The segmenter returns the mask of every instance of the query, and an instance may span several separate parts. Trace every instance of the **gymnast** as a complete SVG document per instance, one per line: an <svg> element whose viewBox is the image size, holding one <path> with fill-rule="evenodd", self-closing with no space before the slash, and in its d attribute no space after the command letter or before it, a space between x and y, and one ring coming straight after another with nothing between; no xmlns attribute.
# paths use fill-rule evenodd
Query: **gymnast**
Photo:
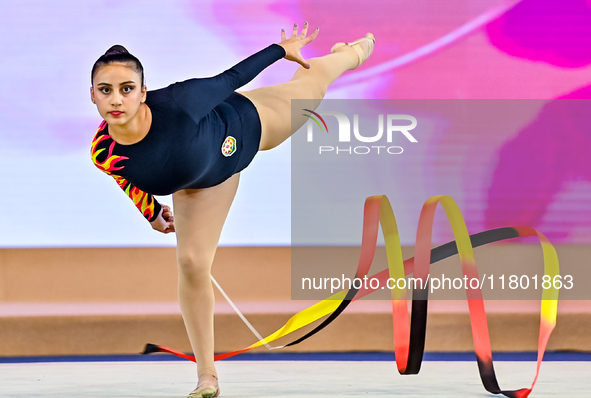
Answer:
<svg viewBox="0 0 591 398"><path fill-rule="evenodd" d="M97 60L92 69L90 95L103 120L92 142L91 155L93 163L102 171L112 176L155 230L165 233L175 232L177 241L178 293L183 318L197 365L198 386L188 397L217 397L220 393L214 361L214 295L210 274L221 231L238 186L240 171L247 167L258 151L274 148L287 139L309 119L302 116L291 124L291 99L310 99L316 108L330 84L345 71L355 69L372 54L375 39L371 33L353 43L336 43L327 56L305 60L299 51L319 34L318 28L308 36L306 21L300 34L295 23L290 38L282 30L280 43L270 45L217 76L206 78L194 78L147 92L142 64L122 46L116 44ZM282 58L301 64L289 82L242 92L234 91L253 80L263 69ZM173 195L174 216L169 206L160 203L151 195Z"/></svg>

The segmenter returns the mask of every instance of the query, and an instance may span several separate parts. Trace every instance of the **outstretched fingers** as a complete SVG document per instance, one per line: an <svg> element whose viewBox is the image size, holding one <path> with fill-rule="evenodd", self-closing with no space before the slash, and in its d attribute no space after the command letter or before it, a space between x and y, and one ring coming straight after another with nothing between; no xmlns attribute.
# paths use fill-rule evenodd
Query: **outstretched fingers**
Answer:
<svg viewBox="0 0 591 398"><path fill-rule="evenodd" d="M285 30L282 28L281 37L282 39L280 44L286 51L286 59L297 62L305 68L310 68L310 66L302 56L300 52L301 48L313 41L319 33L319 28L317 28L311 35L307 37L309 24L305 21L301 33L298 35L298 25L296 22L293 27L292 34L289 39L286 36Z"/></svg>
<svg viewBox="0 0 591 398"><path fill-rule="evenodd" d="M307 20L304 24L303 28L299 36L300 39L302 39L306 38L308 26Z"/></svg>
<svg viewBox="0 0 591 398"><path fill-rule="evenodd" d="M292 36L290 37L295 38L297 36L298 28L298 27L297 23L294 23L292 34Z"/></svg>
<svg viewBox="0 0 591 398"><path fill-rule="evenodd" d="M319 28L316 28L314 32L309 36L306 38L305 39L305 44L303 45L306 45L313 41L315 39L319 32Z"/></svg>
<svg viewBox="0 0 591 398"><path fill-rule="evenodd" d="M298 36L298 25L296 22L293 26L292 34L288 40L284 29L281 29L281 41L284 41L298 39L304 41L303 45L305 45L312 41L318 34L320 28L316 28L314 32L308 37L306 37L307 35L309 25L307 21L305 21L302 30Z"/></svg>

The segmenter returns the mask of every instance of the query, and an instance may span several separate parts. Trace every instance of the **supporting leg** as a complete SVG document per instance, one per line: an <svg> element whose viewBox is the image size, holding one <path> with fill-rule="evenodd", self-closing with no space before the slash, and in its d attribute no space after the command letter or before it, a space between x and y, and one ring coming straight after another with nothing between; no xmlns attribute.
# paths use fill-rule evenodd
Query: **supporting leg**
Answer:
<svg viewBox="0 0 591 398"><path fill-rule="evenodd" d="M199 380L198 384L205 383L200 389L208 385L217 386L217 375L214 364L214 332L213 327L214 305L214 293L210 277L211 267L220 237L221 231L238 186L239 174L236 174L223 183L210 188L181 190L173 194L175 226L177 239L177 260L179 275L178 290L182 314L196 360Z"/></svg>

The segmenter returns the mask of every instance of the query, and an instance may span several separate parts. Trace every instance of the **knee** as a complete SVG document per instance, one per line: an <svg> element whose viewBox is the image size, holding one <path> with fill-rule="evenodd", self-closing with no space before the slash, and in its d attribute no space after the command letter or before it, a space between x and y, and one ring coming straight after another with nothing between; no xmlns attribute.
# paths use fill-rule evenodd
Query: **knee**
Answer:
<svg viewBox="0 0 591 398"><path fill-rule="evenodd" d="M317 99L322 100L326 94L328 87L328 85L320 84L319 84L315 86L313 90L314 92L312 99Z"/></svg>
<svg viewBox="0 0 591 398"><path fill-rule="evenodd" d="M321 100L325 97L327 91L329 86L325 81L319 81L311 82L305 79L294 79L293 82L298 85L298 91L293 98L288 98L288 105L291 109L291 99Z"/></svg>
<svg viewBox="0 0 591 398"><path fill-rule="evenodd" d="M184 282L192 284L208 283L210 282L210 278L212 259L205 256L200 256L192 254L181 254L177 256L177 264L179 276Z"/></svg>

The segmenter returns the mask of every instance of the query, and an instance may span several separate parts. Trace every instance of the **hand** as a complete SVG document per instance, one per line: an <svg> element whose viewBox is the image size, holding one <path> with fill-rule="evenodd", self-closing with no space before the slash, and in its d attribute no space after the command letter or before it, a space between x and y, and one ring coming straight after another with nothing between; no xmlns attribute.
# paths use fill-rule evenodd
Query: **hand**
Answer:
<svg viewBox="0 0 591 398"><path fill-rule="evenodd" d="M175 232L174 221L173 214L169 206L165 205L161 205L162 207L156 219L150 223L153 229L164 233Z"/></svg>
<svg viewBox="0 0 591 398"><path fill-rule="evenodd" d="M297 36L298 28L297 24L294 24L293 31L291 37L287 40L285 32L282 28L281 37L282 41L278 44L284 48L286 52L285 59L297 62L307 69L311 66L304 59L300 53L301 48L313 41L319 32L318 28L308 37L306 38L308 23L305 22L301 33Z"/></svg>

